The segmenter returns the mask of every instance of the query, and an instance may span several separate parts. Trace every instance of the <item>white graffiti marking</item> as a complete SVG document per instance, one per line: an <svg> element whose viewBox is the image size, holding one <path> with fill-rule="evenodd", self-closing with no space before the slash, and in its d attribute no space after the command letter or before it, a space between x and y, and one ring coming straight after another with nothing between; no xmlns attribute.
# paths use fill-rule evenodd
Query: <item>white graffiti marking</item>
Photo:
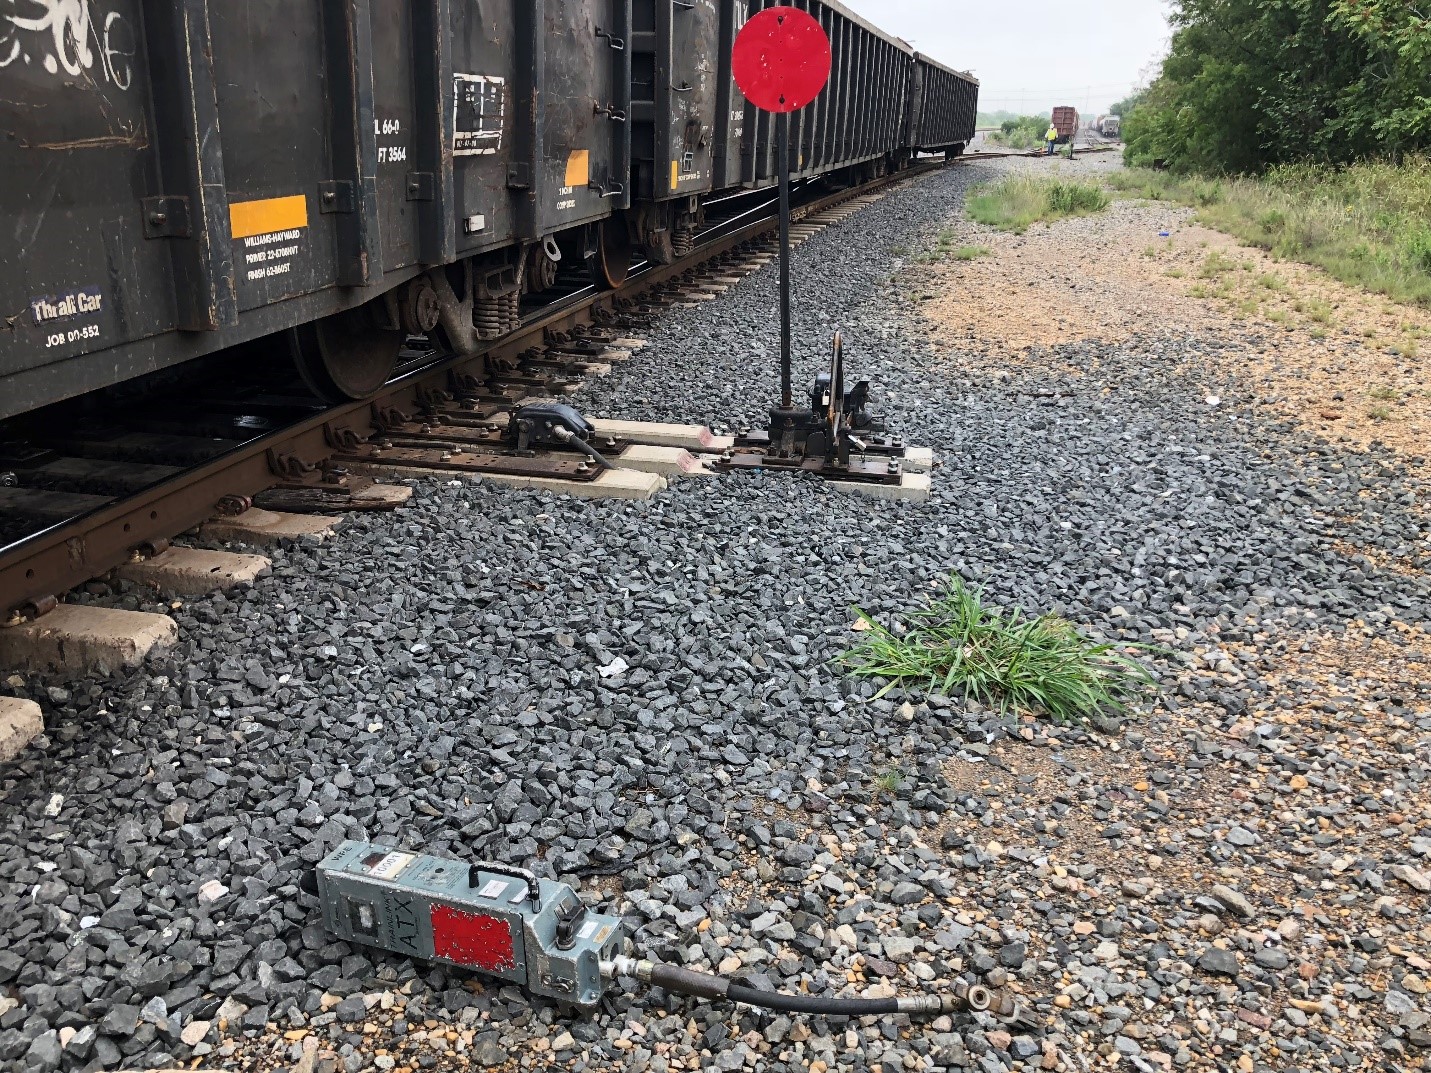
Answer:
<svg viewBox="0 0 1431 1073"><path fill-rule="evenodd" d="M39 49L42 65L48 74L76 77L99 68L99 75L120 90L129 90L133 77L131 62L137 51L137 42L131 26L121 13L113 10L96 17L93 0L0 0L0 69L19 61L29 64L34 60L20 32L49 36Z"/></svg>

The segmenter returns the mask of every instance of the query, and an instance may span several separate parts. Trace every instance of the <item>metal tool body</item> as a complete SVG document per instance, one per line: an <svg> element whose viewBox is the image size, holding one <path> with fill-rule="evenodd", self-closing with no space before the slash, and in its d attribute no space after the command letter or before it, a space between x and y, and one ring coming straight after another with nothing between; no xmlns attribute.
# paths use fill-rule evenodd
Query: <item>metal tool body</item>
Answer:
<svg viewBox="0 0 1431 1073"><path fill-rule="evenodd" d="M537 994L574 1006L593 1006L603 994L601 963L616 957L626 933L620 919L590 912L571 886L539 878L528 871L495 864L471 864L347 840L317 866L316 879L326 929L341 939L418 959L444 962L508 981Z"/></svg>

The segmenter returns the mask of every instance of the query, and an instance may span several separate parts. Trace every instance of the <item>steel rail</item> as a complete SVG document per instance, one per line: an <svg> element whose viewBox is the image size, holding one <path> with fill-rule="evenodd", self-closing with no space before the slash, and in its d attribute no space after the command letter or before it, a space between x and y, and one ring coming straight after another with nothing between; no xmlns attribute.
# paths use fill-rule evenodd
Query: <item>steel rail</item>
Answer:
<svg viewBox="0 0 1431 1073"><path fill-rule="evenodd" d="M218 504L228 497L250 497L281 482L268 463L271 451L316 466L334 452L332 430L347 429L363 438L380 432L372 420L374 409L418 410L421 393L445 387L448 373L494 359L513 359L545 341L546 332L593 324L597 307L615 314L617 302L663 285L777 228L777 216L769 215L727 231L718 224L694 252L666 266L649 265L632 274L620 289L561 299L523 323L522 327L474 354L446 356L391 380L376 398L339 404L245 444L151 487L39 532L0 551L0 625L40 613L56 597L133 559L139 548L164 542L213 518ZM795 210L802 219L888 185L915 178L944 166L932 161L818 198Z"/></svg>

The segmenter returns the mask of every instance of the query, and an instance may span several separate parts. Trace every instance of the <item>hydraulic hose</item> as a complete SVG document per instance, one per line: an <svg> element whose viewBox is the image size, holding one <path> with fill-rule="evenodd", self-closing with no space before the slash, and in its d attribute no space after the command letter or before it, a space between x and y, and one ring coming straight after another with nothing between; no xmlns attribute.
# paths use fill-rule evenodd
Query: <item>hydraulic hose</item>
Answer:
<svg viewBox="0 0 1431 1073"><path fill-rule="evenodd" d="M553 425L552 431L559 440L565 445L573 448L587 455L603 470L614 470L615 466L583 439L561 425Z"/></svg>
<svg viewBox="0 0 1431 1073"><path fill-rule="evenodd" d="M726 997L730 1001L782 1012L854 1016L900 1013L899 998L868 999L827 997L812 995L792 995L775 992L764 992L732 982L728 987Z"/></svg>
<svg viewBox="0 0 1431 1073"><path fill-rule="evenodd" d="M762 991L725 978L651 960L619 957L601 964L602 975L608 979L618 975L627 975L674 992L710 999L720 999L777 1011L854 1017L900 1013L915 1015L936 1015L955 1012L990 1012L1011 1023L1026 1023L1021 1009L1012 996L1004 993L997 994L982 986L957 982L951 994L872 999L811 996Z"/></svg>

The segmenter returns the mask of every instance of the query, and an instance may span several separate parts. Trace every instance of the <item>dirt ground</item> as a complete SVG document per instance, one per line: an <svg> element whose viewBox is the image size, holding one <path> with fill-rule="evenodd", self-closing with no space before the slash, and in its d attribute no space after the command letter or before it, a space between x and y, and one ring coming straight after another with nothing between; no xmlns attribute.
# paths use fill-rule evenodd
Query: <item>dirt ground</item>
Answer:
<svg viewBox="0 0 1431 1073"><path fill-rule="evenodd" d="M1377 441L1393 449L1424 475L1431 441L1431 313L1341 284L1316 267L1282 261L1193 222L1193 211L1159 203L1120 200L1098 215L1034 226L1024 236L1002 233L966 220L954 228L954 247L964 244L989 251L968 261L924 253L911 272L925 296L927 315L952 343L979 341L986 361L1048 360L1041 349L1081 338L1113 342L1138 334L1185 335L1231 323L1258 330L1261 345L1239 357L1238 375L1256 406L1296 422L1329 440L1363 447Z"/></svg>

